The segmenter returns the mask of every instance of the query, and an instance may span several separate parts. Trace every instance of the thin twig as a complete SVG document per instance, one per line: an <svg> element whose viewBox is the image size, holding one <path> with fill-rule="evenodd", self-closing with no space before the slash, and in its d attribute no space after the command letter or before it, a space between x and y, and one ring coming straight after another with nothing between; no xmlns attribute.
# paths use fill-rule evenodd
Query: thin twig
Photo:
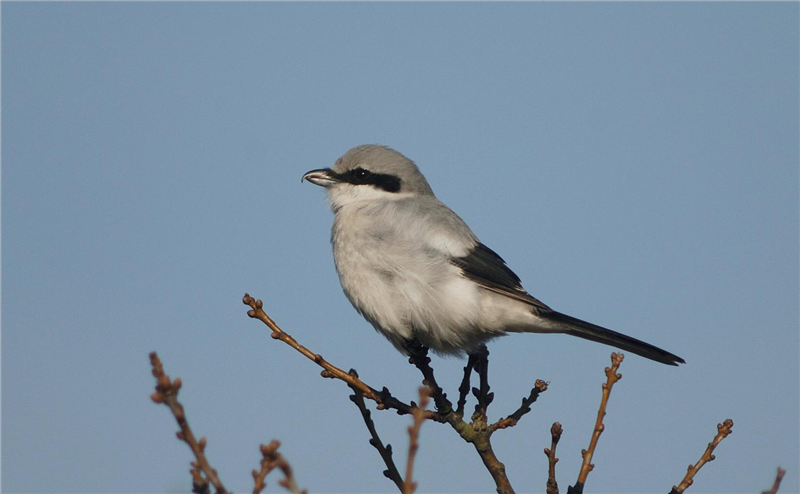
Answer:
<svg viewBox="0 0 800 494"><path fill-rule="evenodd" d="M413 425L408 427L409 437L409 447L405 480L403 484L402 494L414 494L418 483L413 482L413 467L416 454L419 447L419 435L422 424L425 420L425 416L424 411L429 403L429 388L421 387L419 390L419 406L414 410L413 415L414 418Z"/></svg>
<svg viewBox="0 0 800 494"><path fill-rule="evenodd" d="M684 478L678 486L673 486L671 493L682 494L693 482L693 478L706 463L714 460L716 458L712 453L722 440L732 433L732 428L734 424L731 419L727 419L722 423L717 425L718 432L713 441L709 443L705 451L698 462L693 465L689 465L687 473Z"/></svg>
<svg viewBox="0 0 800 494"><path fill-rule="evenodd" d="M180 378L170 379L165 373L161 362L156 353L152 351L150 358L153 375L157 381L155 393L151 394L151 399L158 404L165 404L171 411L181 430L175 434L178 439L185 442L191 449L196 459L192 464L191 472L193 479L193 492L206 494L209 490L208 483L212 484L218 494L228 494L220 480L215 469L211 467L204 453L207 442L205 438L196 439L188 423L183 407L177 398L182 382Z"/></svg>
<svg viewBox="0 0 800 494"><path fill-rule="evenodd" d="M787 471L779 467L778 466L776 477L774 483L772 487L769 491L763 491L762 494L777 494L778 491L783 478Z"/></svg>
<svg viewBox="0 0 800 494"><path fill-rule="evenodd" d="M293 337L281 329L263 310L263 301L255 299L246 293L243 298L243 303L251 307L247 313L249 317L260 320L272 330L271 337L287 344L324 369L321 374L323 377L339 379L352 388L358 388L365 397L377 403L379 409L388 408L396 409L399 414L411 414L413 407L392 397L385 387L380 393L362 381L325 360L320 354L316 354L297 342ZM436 412L426 411L426 418L441 422L444 421Z"/></svg>
<svg viewBox="0 0 800 494"><path fill-rule="evenodd" d="M329 363L319 354L312 352L305 347L301 345L290 335L282 330L263 310L263 303L260 299L256 300L246 293L243 298L243 303L251 307L248 316L260 320L272 330L271 338L279 340L287 344L317 364L325 370L323 377L337 378L343 381L352 387L358 388L367 398L380 403L380 397L377 391L363 382L359 379L345 372L341 369Z"/></svg>
<svg viewBox="0 0 800 494"><path fill-rule="evenodd" d="M403 480L393 460L393 455L392 446L389 444L384 445L377 432L374 422L371 417L371 412L367 407L362 393L358 388L350 387L355 392L349 398L358 408L371 436L369 442L379 453L385 464L387 469L383 471L383 475L395 483L399 490L403 492ZM350 373L358 377L356 370L351 368Z"/></svg>
<svg viewBox="0 0 800 494"><path fill-rule="evenodd" d="M555 422L551 428L551 447L543 450L548 459L548 478L546 486L546 494L559 494L558 484L556 480L555 469L556 464L559 460L556 456L556 447L560 439L563 432L563 428L559 422Z"/></svg>
<svg viewBox="0 0 800 494"><path fill-rule="evenodd" d="M583 460L577 481L574 487L570 486L567 492L582 492L588 473L595 467L591 462L600 436L604 430L604 425L603 420L606 414L606 408L612 387L620 379L623 375L616 373L625 355L612 352L611 357L612 367L605 367L605 373L607 377L607 382L602 384L603 389L601 403L599 408L595 425L588 450L582 450L582 454Z"/></svg>
<svg viewBox="0 0 800 494"><path fill-rule="evenodd" d="M490 432L515 426L524 415L531 411L531 406L538 398L541 393L547 390L547 384L544 380L537 379L535 382L535 386L528 397L522 399L522 403L519 409L507 417L499 420L495 423L489 426Z"/></svg>
<svg viewBox="0 0 800 494"><path fill-rule="evenodd" d="M261 470L252 472L255 482L253 494L259 494L266 486L264 480L271 471L277 468L281 470L284 475L284 479L279 480L278 484L288 491L293 494L307 494L307 490L300 490L294 477L292 467L278 450L280 446L280 441L274 440L267 445L261 445L260 450L262 454L261 466Z"/></svg>
<svg viewBox="0 0 800 494"><path fill-rule="evenodd" d="M254 479L254 485L253 494L259 494L266 486L265 480L269 473L277 467L276 462L268 461L264 454L264 448L269 447L273 447L275 440L267 446L261 445L262 458L260 470L252 470L252 475Z"/></svg>

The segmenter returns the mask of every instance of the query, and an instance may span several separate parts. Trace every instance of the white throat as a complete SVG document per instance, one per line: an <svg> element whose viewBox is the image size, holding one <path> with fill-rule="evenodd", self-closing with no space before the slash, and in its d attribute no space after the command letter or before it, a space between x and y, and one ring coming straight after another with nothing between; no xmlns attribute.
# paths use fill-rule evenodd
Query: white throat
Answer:
<svg viewBox="0 0 800 494"><path fill-rule="evenodd" d="M340 183L328 188L328 199L334 212L346 206L357 203L363 203L365 204L378 201L394 201L406 199L415 195L413 192L390 192L371 185L354 185L346 183Z"/></svg>

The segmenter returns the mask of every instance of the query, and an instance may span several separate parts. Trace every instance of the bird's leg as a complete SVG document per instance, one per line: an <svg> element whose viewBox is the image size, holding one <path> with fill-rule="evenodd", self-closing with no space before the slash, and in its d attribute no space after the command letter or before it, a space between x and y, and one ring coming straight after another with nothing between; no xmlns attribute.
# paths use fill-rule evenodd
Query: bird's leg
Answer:
<svg viewBox="0 0 800 494"><path fill-rule="evenodd" d="M470 356L465 371L465 377L459 390L462 394L459 400L459 405L462 413L453 413L452 404L438 385L435 379L428 355L428 349L416 340L411 340L404 346L409 356L409 362L413 364L422 372L424 379L423 383L431 389L433 398L438 412L445 422L449 423L465 441L473 444L496 484L498 494L515 494L507 476L504 464L498 460L493 451L490 438L493 431L486 427L485 411L494 396L489 392L488 377L488 351L483 344ZM463 420L463 408L469 388L469 380L473 369L480 375L480 389L474 387L473 392L478 399L472 425ZM483 423L484 427L475 427L476 420ZM483 416L478 413L478 409L483 410Z"/></svg>
<svg viewBox="0 0 800 494"><path fill-rule="evenodd" d="M441 414L445 415L452 412L452 403L447 399L447 395L438 384L435 377L434 372L430 364L431 360L428 354L428 348L423 345L417 340L413 339L406 343L405 347L409 357L409 362L417 367L423 375L423 383L430 388L432 397L434 401L437 411Z"/></svg>
<svg viewBox="0 0 800 494"><path fill-rule="evenodd" d="M473 388L473 394L477 399L478 403L476 404L475 411L473 415L473 420L482 419L485 423L487 410L493 399L494 394L490 392L490 387L488 383L488 358L489 352L486 346L482 344L475 353L476 362L474 367L479 376L480 381L479 388Z"/></svg>
<svg viewBox="0 0 800 494"><path fill-rule="evenodd" d="M467 364L464 368L464 376L461 384L459 390L460 395L457 404L457 413L462 416L463 416L467 396L470 390L471 384L471 375L478 358L476 354L470 352Z"/></svg>
<svg viewBox="0 0 800 494"><path fill-rule="evenodd" d="M411 338L413 339L406 340L403 345L406 352L410 358L409 362L413 364L416 363L410 360L419 357L422 359L427 358L428 348L423 345L417 338Z"/></svg>

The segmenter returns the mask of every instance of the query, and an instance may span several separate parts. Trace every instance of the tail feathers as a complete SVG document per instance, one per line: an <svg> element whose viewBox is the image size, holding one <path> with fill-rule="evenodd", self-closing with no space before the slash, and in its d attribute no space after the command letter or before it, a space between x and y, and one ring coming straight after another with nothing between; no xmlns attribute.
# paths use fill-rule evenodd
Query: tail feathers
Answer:
<svg viewBox="0 0 800 494"><path fill-rule="evenodd" d="M554 311L539 315L550 320L558 325L563 333L615 347L664 364L676 366L680 363L685 363L684 359L655 346L634 338L558 312Z"/></svg>

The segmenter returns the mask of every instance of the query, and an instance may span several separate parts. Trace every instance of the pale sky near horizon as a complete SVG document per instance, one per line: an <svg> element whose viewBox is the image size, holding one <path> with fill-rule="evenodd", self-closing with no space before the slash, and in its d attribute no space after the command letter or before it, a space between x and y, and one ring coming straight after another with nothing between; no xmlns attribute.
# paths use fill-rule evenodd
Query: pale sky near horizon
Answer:
<svg viewBox="0 0 800 494"><path fill-rule="evenodd" d="M2 492L189 492L189 449L174 438L175 422L165 407L153 404L148 352L158 351L169 375L183 378L182 400L195 433L208 437L207 456L233 492L251 491L259 444L278 438L301 486L312 492L395 492L344 384L319 378L319 369L247 317L243 292L262 298L268 313L302 344L405 400L415 399L419 373L354 311L339 288L328 240L332 216L320 188L299 181L305 171L330 165L350 147L371 141L389 145L415 160L437 194L521 277L526 290L553 308L656 344L685 358L688 364L675 369L626 354L585 491L589 492L668 492L700 456L722 420L732 418L736 425L687 493L757 493L771 486L778 465L788 469L781 493L800 492L800 201L799 3L30 3L2 2ZM491 420L512 413L539 377L551 385L516 428L496 433L494 446L517 492L545 492L550 425L557 420L564 425L557 469L561 490L574 483L593 426L611 348L565 336L513 335L490 343ZM474 451L445 426L425 423L414 477L421 493L494 492L494 485ZM375 410L376 425L404 471L408 418ZM455 401L463 360L433 357L440 382ZM282 492L273 473L267 492Z"/></svg>

